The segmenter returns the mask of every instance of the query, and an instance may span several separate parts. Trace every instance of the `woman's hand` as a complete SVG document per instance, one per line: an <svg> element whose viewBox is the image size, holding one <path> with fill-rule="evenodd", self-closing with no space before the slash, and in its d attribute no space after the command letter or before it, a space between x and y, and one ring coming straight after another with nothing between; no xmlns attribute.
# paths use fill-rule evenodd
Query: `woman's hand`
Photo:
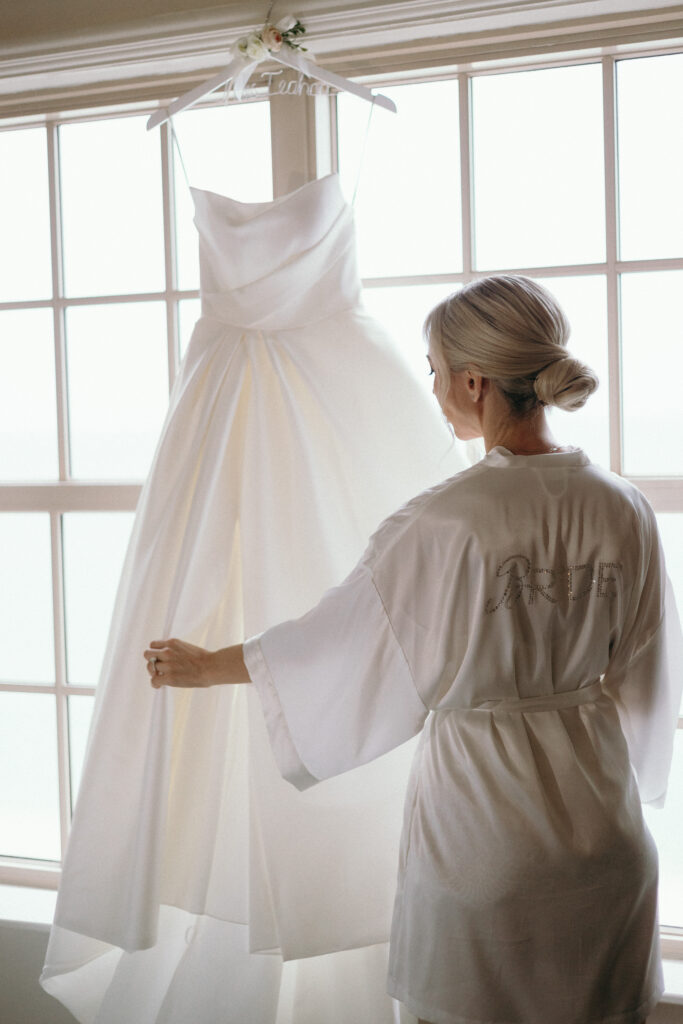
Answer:
<svg viewBox="0 0 683 1024"><path fill-rule="evenodd" d="M232 684L247 683L251 681L243 657L243 646L238 644L212 652L202 648L177 639L151 641L149 648L144 653L152 686L157 689L163 685L190 688L203 688L218 684Z"/></svg>
<svg viewBox="0 0 683 1024"><path fill-rule="evenodd" d="M178 687L205 688L219 681L215 676L214 655L207 650L177 639L151 641L150 646L144 653L152 686L157 689L163 685Z"/></svg>

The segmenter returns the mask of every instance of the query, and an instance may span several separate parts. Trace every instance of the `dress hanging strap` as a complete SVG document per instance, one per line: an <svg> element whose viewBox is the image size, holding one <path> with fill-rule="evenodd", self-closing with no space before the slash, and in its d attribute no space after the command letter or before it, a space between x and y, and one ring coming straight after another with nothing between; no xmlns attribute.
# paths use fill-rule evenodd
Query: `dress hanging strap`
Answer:
<svg viewBox="0 0 683 1024"><path fill-rule="evenodd" d="M370 107L366 128L361 150L355 185L350 205L354 206L359 187L361 175L364 164L365 157L373 113L375 108L375 101L373 97Z"/></svg>
<svg viewBox="0 0 683 1024"><path fill-rule="evenodd" d="M191 185L183 158L178 138L175 130L172 117L168 121L172 137L183 173L188 189L191 189Z"/></svg>

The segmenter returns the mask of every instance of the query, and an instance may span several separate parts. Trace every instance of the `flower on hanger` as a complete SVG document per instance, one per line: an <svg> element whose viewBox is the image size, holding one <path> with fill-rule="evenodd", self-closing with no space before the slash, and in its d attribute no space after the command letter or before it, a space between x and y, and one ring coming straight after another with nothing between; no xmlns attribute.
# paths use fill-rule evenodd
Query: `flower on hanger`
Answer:
<svg viewBox="0 0 683 1024"><path fill-rule="evenodd" d="M295 17L288 14L275 25L267 24L258 32L253 32L239 39L236 44L237 51L247 60L260 62L266 59L270 53L277 53L284 44L292 49L301 50L306 50L298 40L305 34L306 30L304 25Z"/></svg>
<svg viewBox="0 0 683 1024"><path fill-rule="evenodd" d="M266 24L261 33L261 37L264 44L270 52L278 52L282 47L284 40L282 32L275 26Z"/></svg>
<svg viewBox="0 0 683 1024"><path fill-rule="evenodd" d="M305 50L305 49L298 40L299 37L304 35L306 31L305 27L298 19L291 15L287 15L274 27L282 34L283 42L291 48Z"/></svg>
<svg viewBox="0 0 683 1024"><path fill-rule="evenodd" d="M261 61L267 58L269 50L258 33L252 33L238 40L237 47L242 56L251 60Z"/></svg>
<svg viewBox="0 0 683 1024"><path fill-rule="evenodd" d="M275 26L281 33L290 32L299 23L297 18L291 15L285 15Z"/></svg>

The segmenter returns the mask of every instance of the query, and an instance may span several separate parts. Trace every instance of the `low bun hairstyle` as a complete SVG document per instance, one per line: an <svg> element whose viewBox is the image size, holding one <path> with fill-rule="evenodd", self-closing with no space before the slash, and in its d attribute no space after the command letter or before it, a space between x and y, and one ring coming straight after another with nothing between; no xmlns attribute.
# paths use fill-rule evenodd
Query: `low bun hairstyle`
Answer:
<svg viewBox="0 0 683 1024"><path fill-rule="evenodd" d="M540 370L534 381L534 390L537 398L542 405L554 405L568 411L574 411L582 407L588 398L598 387L598 380L593 371L580 361L567 355Z"/></svg>
<svg viewBox="0 0 683 1024"><path fill-rule="evenodd" d="M523 416L541 406L557 406L571 412L581 407L598 386L598 379L591 369L570 355L566 347L570 329L566 316L552 295L536 282L521 276L497 275L475 280L451 295L434 308L427 317L424 328L436 374L436 394L442 404L450 390L450 373L470 369L491 380L505 397L514 415Z"/></svg>

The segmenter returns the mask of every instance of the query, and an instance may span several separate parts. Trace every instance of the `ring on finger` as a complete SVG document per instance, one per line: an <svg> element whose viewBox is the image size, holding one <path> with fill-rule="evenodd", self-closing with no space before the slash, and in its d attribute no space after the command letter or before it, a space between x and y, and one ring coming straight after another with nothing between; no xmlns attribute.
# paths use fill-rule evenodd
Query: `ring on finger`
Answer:
<svg viewBox="0 0 683 1024"><path fill-rule="evenodd" d="M157 665L158 657L153 657L149 659L149 665L151 666L152 674L158 674Z"/></svg>

